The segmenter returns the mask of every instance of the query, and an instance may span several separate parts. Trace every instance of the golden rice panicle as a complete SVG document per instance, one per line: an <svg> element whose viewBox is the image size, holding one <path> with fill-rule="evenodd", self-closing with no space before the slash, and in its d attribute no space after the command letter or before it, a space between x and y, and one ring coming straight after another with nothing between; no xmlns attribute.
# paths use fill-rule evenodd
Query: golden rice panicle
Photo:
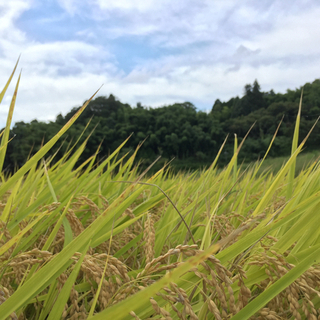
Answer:
<svg viewBox="0 0 320 320"><path fill-rule="evenodd" d="M137 320L142 320L134 313L136 312L130 311L129 314Z"/></svg>
<svg viewBox="0 0 320 320"><path fill-rule="evenodd" d="M42 210L45 211L51 212L57 209L61 204L60 202L53 202L53 203L46 205L42 207Z"/></svg>
<svg viewBox="0 0 320 320"><path fill-rule="evenodd" d="M74 320L79 319L79 318L81 315L80 306L79 308L78 302L78 298L79 296L77 291L75 289L73 284L71 291L69 301L70 299L71 304L71 308L69 313L70 317L70 319Z"/></svg>
<svg viewBox="0 0 320 320"><path fill-rule="evenodd" d="M114 254L139 235L143 229L140 219L131 224L128 228L124 229L123 232L113 236L110 251L109 250L110 243L107 241L99 245L96 249L96 251L109 252L112 256ZM140 260L135 258L132 254L137 248L132 247L118 259L122 261L125 261L126 265L132 269L140 268ZM130 208L127 208L122 215L122 217L128 217L132 219L136 217Z"/></svg>
<svg viewBox="0 0 320 320"><path fill-rule="evenodd" d="M59 285L58 289L59 287L59 291L61 290L66 281L67 281L68 277L65 273L61 273L58 278Z"/></svg>
<svg viewBox="0 0 320 320"><path fill-rule="evenodd" d="M2 201L0 201L0 213L2 216L2 213L6 205L6 202Z"/></svg>
<svg viewBox="0 0 320 320"><path fill-rule="evenodd" d="M88 316L88 312L86 310L85 305L85 301L83 300L81 305L80 308L80 313L78 313L79 317L78 316L78 320L86 320Z"/></svg>
<svg viewBox="0 0 320 320"><path fill-rule="evenodd" d="M167 253L156 258L152 259L152 261L146 264L145 268L137 275L136 279L138 279L147 275L149 275L155 272L159 272L169 270L176 268L179 263L180 262L176 262L170 263L169 259L171 255L176 255L181 253L180 246L178 246L174 249L170 249Z"/></svg>
<svg viewBox="0 0 320 320"><path fill-rule="evenodd" d="M9 263L7 264L7 268L3 278L1 281L4 284L3 280L6 278L11 284L19 285L31 268L31 266L38 264L42 264L52 258L52 253L47 251L42 251L36 248L35 248L30 251L24 252L18 255L11 259Z"/></svg>
<svg viewBox="0 0 320 320"><path fill-rule="evenodd" d="M115 303L125 298L128 294L128 290L118 290L126 283L131 281L128 275L126 266L120 261L116 258L105 254L94 254L92 255L86 255L82 264L81 269L84 273L89 283L91 283L91 289L93 296L96 292L96 289L94 289L94 284L99 284L103 275L104 266L105 266L107 260L107 267L106 272L102 281L102 288L98 300L102 308L102 309L113 303Z"/></svg>
<svg viewBox="0 0 320 320"><path fill-rule="evenodd" d="M129 282L130 280L128 273L127 266L118 259L110 255L95 253L91 255L91 259L94 260L97 265L104 268L105 262L108 261L108 266L106 271L106 275L110 276L115 275L119 277L122 281L123 282Z"/></svg>
<svg viewBox="0 0 320 320"><path fill-rule="evenodd" d="M95 286L100 283L103 273L103 269L104 267L100 264L96 262L96 259L92 259L91 255L86 255L83 262L81 266L81 270L84 274L86 279L91 284L91 288L92 298L96 293ZM109 282L105 277L102 282L102 286L98 300L103 309L107 305L108 305L113 296L116 292L119 286L111 280L111 278Z"/></svg>
<svg viewBox="0 0 320 320"><path fill-rule="evenodd" d="M7 228L7 224L3 221L0 220L0 229L3 236L2 237L0 241L1 245L2 244L6 242L11 239L11 236L9 230Z"/></svg>
<svg viewBox="0 0 320 320"><path fill-rule="evenodd" d="M227 310L227 304L229 304L229 308L230 312L234 315L238 312L238 308L235 299L234 293L231 286L234 283L231 279L232 273L227 269L226 269L216 257L210 256L208 259L215 268L215 273L210 267L210 273L212 277L212 282L213 286L211 287L216 288L217 296L221 298L221 302L224 307L222 315L226 318L225 310ZM225 289L226 288L229 296L227 300ZM217 279L221 279L218 282Z"/></svg>
<svg viewBox="0 0 320 320"><path fill-rule="evenodd" d="M155 235L154 222L151 214L149 213L148 212L147 217L144 225L144 229L143 240L145 241L144 252L146 259L146 264L150 263L153 259L154 257L154 253Z"/></svg>
<svg viewBox="0 0 320 320"><path fill-rule="evenodd" d="M291 311L295 319L300 320L302 319L300 314L299 311L300 309L299 298L297 290L294 288L294 284L292 284L286 288L287 298L289 302L290 311Z"/></svg>
<svg viewBox="0 0 320 320"><path fill-rule="evenodd" d="M65 237L64 227L61 225L58 231L54 241L53 242L51 246L51 249L54 254L59 253L63 248Z"/></svg>
<svg viewBox="0 0 320 320"><path fill-rule="evenodd" d="M189 315L190 317L190 319L197 319L197 317L192 308L191 304L187 295L184 289L180 288L174 283L170 283L171 288L173 292L175 292L178 297L177 296L177 301L178 301L184 305L184 315Z"/></svg>
<svg viewBox="0 0 320 320"><path fill-rule="evenodd" d="M123 300L140 290L130 282L127 283L123 284L118 290L115 296L113 297L112 304L115 304Z"/></svg>
<svg viewBox="0 0 320 320"><path fill-rule="evenodd" d="M6 301L10 296L9 291L6 287L0 286L0 305ZM10 315L10 319L14 320L18 320L18 318L15 312L14 312Z"/></svg>
<svg viewBox="0 0 320 320"><path fill-rule="evenodd" d="M249 319L254 320L260 319L263 320L265 319L268 320L276 320L285 319L277 315L277 313L273 311L268 308L263 308L259 311L259 315L258 317L254 316Z"/></svg>
<svg viewBox="0 0 320 320"><path fill-rule="evenodd" d="M237 271L237 275L235 276L234 280L238 280L238 281L237 285L240 287L237 305L237 308L240 310L248 304L248 301L251 297L251 292L249 288L247 288L244 282L244 279L247 279L245 272L240 265L238 265L235 267Z"/></svg>
<svg viewBox="0 0 320 320"><path fill-rule="evenodd" d="M208 308L210 312L214 315L216 320L222 320L221 314L217 306L214 302L213 300L209 299L208 300Z"/></svg>
<svg viewBox="0 0 320 320"><path fill-rule="evenodd" d="M91 216L91 218L87 219L86 223L84 227L85 227L92 223L100 213L100 210L96 203L86 196L79 196L74 199L77 200L73 202L71 207L76 213L80 211L80 213L82 212L81 216L83 216L88 212L90 212Z"/></svg>
<svg viewBox="0 0 320 320"><path fill-rule="evenodd" d="M231 314L236 314L238 309L236 304L234 295L233 291L231 287L232 281L230 278L231 274L224 266L222 266L219 260L213 256L211 256L207 259L212 263L202 262L201 266L205 269L206 273L202 272L197 268L191 270L195 275L203 280L203 290L205 294L209 289L215 298L211 304L210 308L217 314L217 310L214 309L214 305L218 308L220 307L222 314L222 318L227 318ZM228 292L228 297L226 293L226 292Z"/></svg>
<svg viewBox="0 0 320 320"><path fill-rule="evenodd" d="M185 319L185 316L178 310L177 305L178 301L179 303L181 302L179 298L175 296L177 295L167 287L164 287L163 290L168 294L164 294L160 292L157 293L158 296L162 297L163 300L167 301L170 305L172 309L177 315L178 318L181 319Z"/></svg>
<svg viewBox="0 0 320 320"><path fill-rule="evenodd" d="M266 309L260 310L260 315L266 317L274 317L274 314L285 314L289 310L292 316L296 319L317 319L318 314L312 301L316 296L320 297L320 292L315 289L320 287L319 275L320 275L319 265L310 268L290 285L278 295L268 302ZM263 268L268 278L261 282L256 284L260 291L261 292L286 274L296 266L287 262L285 256L271 249L270 246L266 245L261 247L265 250L252 256L252 260L248 265L257 265ZM275 239L268 238L274 242L275 242Z"/></svg>
<svg viewBox="0 0 320 320"><path fill-rule="evenodd" d="M164 317L164 319L168 320L172 320L170 313L163 308L159 307L158 303L152 298L149 299L151 300L149 300L151 304L153 309L155 310L156 314Z"/></svg>
<svg viewBox="0 0 320 320"><path fill-rule="evenodd" d="M78 217L77 217L72 209L68 209L67 215L66 216L70 224L72 231L76 238L82 231L84 231L84 228L81 222Z"/></svg>
<svg viewBox="0 0 320 320"><path fill-rule="evenodd" d="M2 246L12 238L10 233L8 229L6 223L0 220L0 228L2 236L0 240L0 246ZM13 246L11 246L5 253L0 256L0 263L9 259L15 247L15 245Z"/></svg>

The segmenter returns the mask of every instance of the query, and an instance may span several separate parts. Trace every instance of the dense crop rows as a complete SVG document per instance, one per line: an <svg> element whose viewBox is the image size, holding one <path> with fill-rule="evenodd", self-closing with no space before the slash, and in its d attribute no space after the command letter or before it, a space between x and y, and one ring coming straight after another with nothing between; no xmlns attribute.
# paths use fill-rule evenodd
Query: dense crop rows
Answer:
<svg viewBox="0 0 320 320"><path fill-rule="evenodd" d="M76 142L63 157L53 164L52 158L41 161L49 149L77 118L86 105L84 105L65 127L20 169L11 176L1 176L0 195L1 234L0 239L0 319L235 319L320 319L320 242L318 209L320 204L319 164L315 162L295 177L295 161L305 141L298 147L300 109L292 145L292 156L276 175L270 174L257 175L261 162L244 171L237 166L237 156L241 149L235 138L234 156L225 170L217 171L216 164L223 147L209 169L200 172L172 174L167 167L148 177L146 172L141 173L133 164L136 153L120 158L119 153L125 142L103 162L95 162L98 152L74 170L75 164L85 149L88 140L79 146ZM2 167L8 135L6 130L1 137L0 162ZM8 116L13 113L14 100Z"/></svg>

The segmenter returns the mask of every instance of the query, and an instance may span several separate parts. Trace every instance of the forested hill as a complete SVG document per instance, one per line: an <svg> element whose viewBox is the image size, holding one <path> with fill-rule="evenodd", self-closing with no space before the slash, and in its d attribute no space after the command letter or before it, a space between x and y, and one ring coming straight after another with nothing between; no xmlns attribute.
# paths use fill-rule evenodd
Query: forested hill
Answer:
<svg viewBox="0 0 320 320"><path fill-rule="evenodd" d="M162 155L162 163L168 159L177 158L176 163L182 162L194 167L200 164L210 163L214 158L225 138L229 134L228 142L222 154L221 159L222 164L230 159L233 151L233 133L237 134L240 141L254 122L256 123L245 143L239 157L248 161L255 160L263 156L282 117L284 118L270 155L275 156L286 155L290 153L292 136L301 93L301 89L289 90L284 94L269 92L262 92L257 81L250 85L245 85L243 98L235 97L224 103L217 98L210 113L200 111L190 102L179 103L157 108L144 107L139 103L134 107L122 103L112 95L108 97L99 97L92 101L74 125L64 136L65 140L59 154L63 154L71 141L75 142L83 131L88 122L92 118L89 126L82 137L82 141L86 138L95 126L84 154L82 160L94 154L101 143L100 159L114 150L133 132L122 153L135 149L140 142L145 140L138 154L139 158L144 160L145 165L151 163L158 155ZM15 136L8 146L6 161L5 165L8 170L12 170L15 166L21 166L27 159L29 155L38 151L41 145L53 137L64 124L68 121L79 108L73 108L66 116L58 115L55 122L46 123L35 120L29 123L17 122L11 130L11 137ZM311 83L306 83L304 87L300 137L304 138L320 114L320 78ZM317 125L309 139L307 145L308 150L320 149L320 125ZM58 143L52 151L56 151L62 145Z"/></svg>

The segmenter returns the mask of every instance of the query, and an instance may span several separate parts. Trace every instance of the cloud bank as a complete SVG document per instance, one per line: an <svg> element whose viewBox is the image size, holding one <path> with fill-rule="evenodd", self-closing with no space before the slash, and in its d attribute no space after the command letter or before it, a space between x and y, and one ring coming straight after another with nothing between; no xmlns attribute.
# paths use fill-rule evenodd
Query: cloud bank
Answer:
<svg viewBox="0 0 320 320"><path fill-rule="evenodd" d="M59 113L66 114L73 106L79 106L104 83L99 95L114 94L123 102L133 105L140 101L143 105L154 107L176 102L191 101L200 110L210 110L216 99L227 100L236 95L242 96L244 85L258 79L263 91L273 89L277 92L284 92L288 88L294 89L319 77L320 48L317 44L320 37L320 4L317 0L301 1L237 1L233 0L221 1L190 0L180 1L160 1L98 0L92 1L54 0L13 0L0 4L0 81L4 85L20 53L22 54L19 66L23 68L15 113L13 121L29 121L36 118L43 121L54 120ZM0 112L0 122L3 127L14 86L5 97Z"/></svg>

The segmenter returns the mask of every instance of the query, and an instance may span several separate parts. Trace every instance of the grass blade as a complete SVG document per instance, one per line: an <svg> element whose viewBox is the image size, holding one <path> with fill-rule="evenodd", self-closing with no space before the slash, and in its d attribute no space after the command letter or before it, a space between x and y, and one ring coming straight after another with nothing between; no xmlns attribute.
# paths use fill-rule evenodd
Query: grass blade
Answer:
<svg viewBox="0 0 320 320"><path fill-rule="evenodd" d="M291 155L293 155L296 150L298 146L299 132L300 122L302 103L303 89L301 90L301 94L298 112L296 120L294 134L293 138L292 143ZM296 159L294 159L290 167L288 175L288 180L287 194L286 196L288 201L291 198L293 190L293 182L295 174L296 163Z"/></svg>
<svg viewBox="0 0 320 320"><path fill-rule="evenodd" d="M1 91L0 96L0 103L1 103L6 92L8 87L9 86L13 76L16 70L18 63L20 59L20 55L17 61L13 71L6 84L3 90Z"/></svg>
<svg viewBox="0 0 320 320"><path fill-rule="evenodd" d="M82 252L82 254L72 271L59 294L59 295L47 319L50 320L60 319L62 315L63 311L68 299L69 299L70 292L75 282L77 277L80 270L81 265L85 257L85 255L89 248L91 242L88 242L87 246L85 248Z"/></svg>
<svg viewBox="0 0 320 320"><path fill-rule="evenodd" d="M52 147L58 140L71 126L81 114L99 90L97 90L90 99L85 102L85 103L73 116L56 135L39 150L31 159L27 161L25 165L18 170L13 176L1 185L0 190L0 196L1 196L14 185L17 180L24 176L24 174L28 172L32 166L36 165L36 164Z"/></svg>
<svg viewBox="0 0 320 320"><path fill-rule="evenodd" d="M12 118L14 110L19 84L21 75L21 72L18 78L13 96L11 102L7 118L6 126L4 132L3 136L1 140L0 151L0 172L2 172L4 160L5 158L7 147L7 142L8 144L10 130Z"/></svg>
<svg viewBox="0 0 320 320"><path fill-rule="evenodd" d="M235 184L237 179L237 156L236 157L236 158L234 162L233 171L233 184ZM238 135L234 134L234 155L238 155L237 154L238 144L237 136Z"/></svg>

